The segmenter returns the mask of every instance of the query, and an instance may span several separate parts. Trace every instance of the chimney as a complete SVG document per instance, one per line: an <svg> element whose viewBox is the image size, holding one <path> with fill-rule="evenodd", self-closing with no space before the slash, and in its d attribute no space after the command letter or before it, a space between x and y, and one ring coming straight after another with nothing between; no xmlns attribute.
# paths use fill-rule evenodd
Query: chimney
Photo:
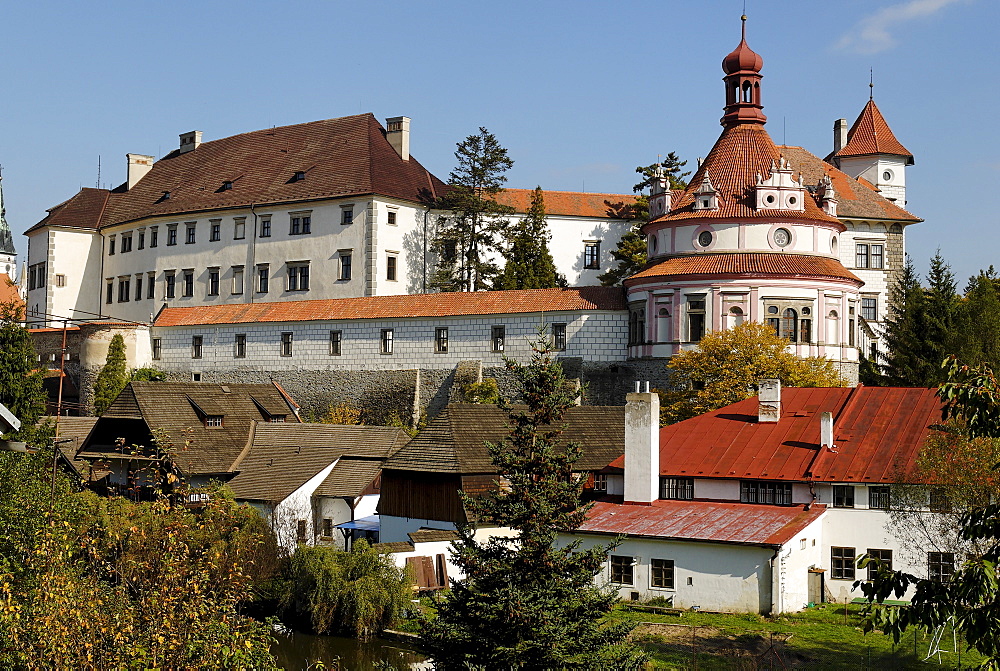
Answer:
<svg viewBox="0 0 1000 671"><path fill-rule="evenodd" d="M404 161L408 161L409 157L410 122L410 118L405 116L386 118L386 137L391 145Z"/></svg>
<svg viewBox="0 0 1000 671"><path fill-rule="evenodd" d="M762 379L758 381L758 423L778 423L781 413L781 384L779 379Z"/></svg>
<svg viewBox="0 0 1000 671"><path fill-rule="evenodd" d="M847 124L847 120L842 118L835 121L834 125L833 152L836 153L842 149L847 143L848 128Z"/></svg>
<svg viewBox="0 0 1000 671"><path fill-rule="evenodd" d="M155 159L151 156L130 153L126 154L127 162L127 189L129 190L151 170Z"/></svg>
<svg viewBox="0 0 1000 671"><path fill-rule="evenodd" d="M179 148L179 152L183 154L191 151L197 148L202 142L202 131L191 131L179 135L180 143Z"/></svg>
<svg viewBox="0 0 1000 671"><path fill-rule="evenodd" d="M649 505L659 498L659 396L655 393L651 393L647 382L643 393L639 391L640 387L637 381L636 392L627 394L625 410L625 455L624 502L628 504Z"/></svg>
<svg viewBox="0 0 1000 671"><path fill-rule="evenodd" d="M836 447L834 444L834 429L832 412L821 412L821 449L825 449L831 452L836 452Z"/></svg>

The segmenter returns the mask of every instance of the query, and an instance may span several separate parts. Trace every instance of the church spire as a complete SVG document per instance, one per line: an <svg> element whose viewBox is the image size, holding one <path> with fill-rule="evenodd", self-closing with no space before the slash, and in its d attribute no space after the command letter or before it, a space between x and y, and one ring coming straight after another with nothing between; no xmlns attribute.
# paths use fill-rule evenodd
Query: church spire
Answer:
<svg viewBox="0 0 1000 671"><path fill-rule="evenodd" d="M741 16L742 24L741 41L735 50L725 57L722 63L722 67L725 74L726 99L725 114L721 120L722 125L727 126L745 123L764 124L767 118L762 111L760 85L762 77L760 73L763 63L762 58L749 47L746 41L746 15Z"/></svg>
<svg viewBox="0 0 1000 671"><path fill-rule="evenodd" d="M16 251L14 247L13 238L5 217L5 207L3 198L2 183L2 173L0 173L0 273L5 273L13 279L16 271Z"/></svg>

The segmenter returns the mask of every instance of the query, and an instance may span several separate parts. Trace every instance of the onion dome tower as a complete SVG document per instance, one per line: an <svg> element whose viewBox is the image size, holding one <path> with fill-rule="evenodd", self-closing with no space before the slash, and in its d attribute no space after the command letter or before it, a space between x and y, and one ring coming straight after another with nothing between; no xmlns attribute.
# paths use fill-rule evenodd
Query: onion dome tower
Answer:
<svg viewBox="0 0 1000 671"><path fill-rule="evenodd" d="M633 358L661 358L695 346L706 332L728 328L748 320L766 323L791 342L790 347L800 356L825 356L835 360L848 379L856 379L858 356L852 333L862 280L846 269L838 258L837 243L845 227L836 217L836 193L831 184L824 191L806 188L802 175L769 136L761 102L762 58L747 45L745 16L740 44L723 60L725 104L720 137L682 193L660 195L650 221L644 225L649 261L644 269L625 281L630 309L629 355Z"/></svg>

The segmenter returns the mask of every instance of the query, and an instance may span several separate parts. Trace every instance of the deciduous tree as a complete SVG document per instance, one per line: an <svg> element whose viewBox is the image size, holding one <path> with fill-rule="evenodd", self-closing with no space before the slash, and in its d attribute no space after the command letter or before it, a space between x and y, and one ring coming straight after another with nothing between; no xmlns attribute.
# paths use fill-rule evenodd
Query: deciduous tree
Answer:
<svg viewBox="0 0 1000 671"><path fill-rule="evenodd" d="M45 411L46 395L43 386L43 374L37 362L37 356L29 333L22 324L23 316L23 305L16 303L0 304L0 402L8 408L22 423L22 428L14 437L25 438L32 434L35 424Z"/></svg>

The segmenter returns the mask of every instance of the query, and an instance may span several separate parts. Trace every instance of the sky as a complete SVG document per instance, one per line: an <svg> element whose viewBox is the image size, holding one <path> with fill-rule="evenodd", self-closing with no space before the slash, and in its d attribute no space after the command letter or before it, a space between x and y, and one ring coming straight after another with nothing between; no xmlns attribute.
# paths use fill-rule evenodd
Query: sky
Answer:
<svg viewBox="0 0 1000 671"><path fill-rule="evenodd" d="M743 0L597 2L588 0L495 2L343 0L283 2L70 2L6 0L0 25L0 154L7 217L22 255L27 241L20 234L85 185L103 187L124 182L127 152L163 156L177 146L179 133L198 129L206 141L257 129L369 112L379 118L411 116L411 154L443 180L454 166L454 145L483 126L495 134L515 163L507 175L510 187L613 193L631 193L635 168L673 150L693 167L718 138L724 95L720 60L738 44ZM897 137L916 157L907 174L907 209L926 221L907 229L907 250L921 274L938 248L963 286L969 275L1000 261L997 207L990 198L1000 177L1000 150L994 117L1000 106L997 81L999 2L986 0L746 0L748 42L764 59L762 90L768 130L776 142L802 146L823 157L831 150L834 119L854 120L867 102L872 69L875 99Z"/></svg>

